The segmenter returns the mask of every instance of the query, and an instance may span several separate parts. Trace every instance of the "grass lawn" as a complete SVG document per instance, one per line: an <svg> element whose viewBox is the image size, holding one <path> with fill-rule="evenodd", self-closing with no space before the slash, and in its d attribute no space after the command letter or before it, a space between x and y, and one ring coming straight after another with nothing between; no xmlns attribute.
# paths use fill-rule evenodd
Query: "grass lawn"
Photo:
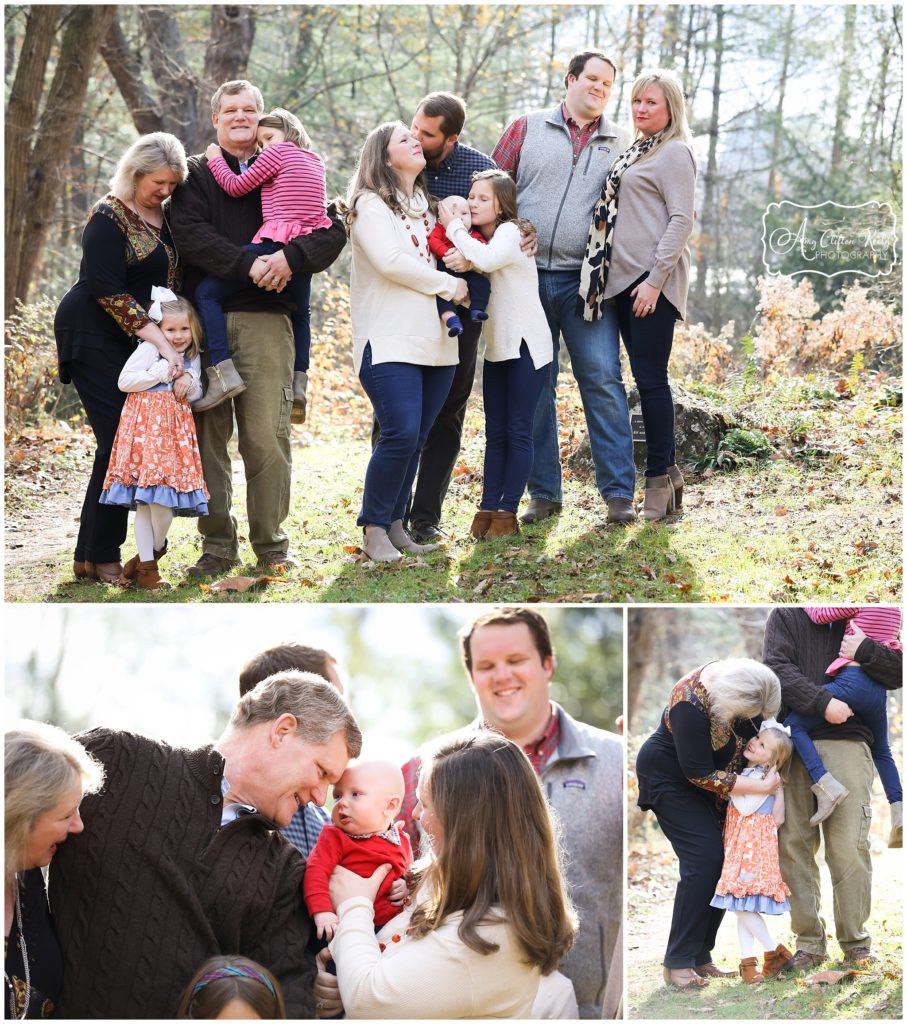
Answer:
<svg viewBox="0 0 907 1024"><path fill-rule="evenodd" d="M857 973L832 984L807 985L806 978L819 971L842 970L841 953L834 938L830 877L819 852L822 881L822 907L829 930L828 951L830 960L811 971L783 974L758 986L745 986L739 978L712 979L707 988L687 991L668 989L663 982L661 963L667 939L676 877L676 857L657 827L647 828L647 843L631 845L628 897L627 962L628 1017L635 1019L877 1019L903 1019L903 851L886 848L889 815L880 791L874 798L871 837L873 870L872 911L868 926L878 961L860 966ZM736 969L741 957L732 914L726 914L718 934L714 961L724 969ZM767 920L773 937L794 950L789 914Z"/></svg>
<svg viewBox="0 0 907 1024"><path fill-rule="evenodd" d="M463 449L447 499L442 526L451 538L444 550L385 567L361 560L355 523L368 453L368 405L356 392L314 397L312 419L294 438L292 504L286 527L298 566L277 582L265 582L244 593L214 593L182 576L201 551L194 520L177 520L171 532L171 550L160 569L175 587L151 596L72 580L70 566L83 485L91 462L91 434L36 431L7 441L5 598L9 601L344 602L558 601L575 602L898 602L901 598L900 406L877 406L866 390L858 398L840 397L806 378L736 395L727 400L772 440L773 456L760 462L743 462L733 472L687 473L683 512L659 524L607 525L605 507L588 473L566 471L564 514L525 529L519 538L474 542L467 531L479 499L483 445L481 408L475 395L469 411ZM566 457L578 446L584 427L576 388L568 374L560 390L563 411L562 452ZM234 461L235 509L243 535L245 516L242 464ZM258 576L252 564L244 564L235 573ZM255 562L247 543L240 557ZM131 538L124 549L124 558L133 553Z"/></svg>

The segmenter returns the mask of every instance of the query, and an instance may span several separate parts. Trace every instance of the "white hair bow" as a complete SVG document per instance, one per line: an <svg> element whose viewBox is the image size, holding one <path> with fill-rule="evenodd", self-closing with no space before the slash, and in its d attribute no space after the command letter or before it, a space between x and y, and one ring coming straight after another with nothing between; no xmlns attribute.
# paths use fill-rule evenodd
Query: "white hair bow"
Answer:
<svg viewBox="0 0 907 1024"><path fill-rule="evenodd" d="M148 311L148 316L153 320L159 324L162 319L161 303L168 302L176 301L178 297L173 291L168 288L160 286L152 286L151 291L151 297L152 303Z"/></svg>
<svg viewBox="0 0 907 1024"><path fill-rule="evenodd" d="M764 719L760 726L760 734L764 729L772 728L777 729L791 736L791 731L790 727L781 724L774 718L767 718L769 719Z"/></svg>

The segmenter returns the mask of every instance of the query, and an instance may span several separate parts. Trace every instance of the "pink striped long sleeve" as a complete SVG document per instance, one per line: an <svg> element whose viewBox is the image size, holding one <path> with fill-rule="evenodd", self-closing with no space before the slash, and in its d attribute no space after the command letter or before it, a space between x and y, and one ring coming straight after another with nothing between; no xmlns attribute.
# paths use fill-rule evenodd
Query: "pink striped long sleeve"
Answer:
<svg viewBox="0 0 907 1024"><path fill-rule="evenodd" d="M241 196L261 187L263 225L252 242L268 239L282 243L321 228L331 227L331 222L325 211L326 188L324 164L319 156L292 143L277 143L262 151L253 164L240 175L234 175L223 156L208 161L208 167L220 187L232 197Z"/></svg>
<svg viewBox="0 0 907 1024"><path fill-rule="evenodd" d="M903 651L899 638L902 622L901 609L875 606L810 606L803 609L812 621L817 624L827 624L844 619L849 620L845 629L845 636L853 633L852 623L856 625L869 638L895 651ZM826 674L834 675L842 668L852 663L850 659L839 657L826 669Z"/></svg>

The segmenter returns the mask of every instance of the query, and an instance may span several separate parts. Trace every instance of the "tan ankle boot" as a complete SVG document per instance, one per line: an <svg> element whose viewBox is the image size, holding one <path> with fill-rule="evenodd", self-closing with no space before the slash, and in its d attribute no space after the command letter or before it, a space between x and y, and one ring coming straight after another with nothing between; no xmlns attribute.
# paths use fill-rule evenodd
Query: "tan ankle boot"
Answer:
<svg viewBox="0 0 907 1024"><path fill-rule="evenodd" d="M232 359L227 359L215 365L207 367L205 371L208 378L207 390L203 397L192 403L192 410L196 413L205 412L238 395L246 390L246 385L240 376L233 363Z"/></svg>
<svg viewBox="0 0 907 1024"><path fill-rule="evenodd" d="M832 813L836 806L840 803L849 795L849 791L836 779L827 772L821 776L819 781L811 786L811 790L815 794L817 801L817 809L815 813L809 820L810 825L816 827Z"/></svg>
<svg viewBox="0 0 907 1024"><path fill-rule="evenodd" d="M502 537L516 535L520 533L519 524L515 513L507 511L495 511L490 513L491 519L489 527L484 536L488 538Z"/></svg>
<svg viewBox="0 0 907 1024"><path fill-rule="evenodd" d="M492 513L491 511L479 509L475 514L469 531L472 536L477 539L481 539L485 537L491 525Z"/></svg>
<svg viewBox="0 0 907 1024"><path fill-rule="evenodd" d="M291 422L295 424L300 424L305 423L307 411L307 372L303 371L294 371L293 380L293 404L291 412Z"/></svg>
<svg viewBox="0 0 907 1024"><path fill-rule="evenodd" d="M136 554L123 565L122 573L119 581L121 585L127 586L131 584L135 581L137 574L137 570L141 560L140 554ZM153 549L153 558L156 565L160 559L168 551L168 541L166 538L162 549Z"/></svg>
<svg viewBox="0 0 907 1024"><path fill-rule="evenodd" d="M890 804L891 825L888 844L889 848L902 848L903 804L901 800Z"/></svg>
<svg viewBox="0 0 907 1024"><path fill-rule="evenodd" d="M764 955L762 974L766 978L770 978L776 976L793 957L793 953L782 944L779 944L774 951L766 951Z"/></svg>
<svg viewBox="0 0 907 1024"><path fill-rule="evenodd" d="M646 478L646 484L644 504L642 516L645 520L656 521L663 519L674 510L674 492L670 475L665 475Z"/></svg>
<svg viewBox="0 0 907 1024"><path fill-rule="evenodd" d="M148 590L152 590L169 589L169 584L160 577L156 561L152 560L137 563L136 582L139 589Z"/></svg>
<svg viewBox="0 0 907 1024"><path fill-rule="evenodd" d="M667 473L671 480L674 491L674 504L676 511L682 507L682 502L684 483L684 478L678 466L675 464L667 467Z"/></svg>
<svg viewBox="0 0 907 1024"><path fill-rule="evenodd" d="M758 959L755 957L749 957L743 959L740 963L739 968L739 972L742 979L746 984L758 984L764 982L764 976L759 972L758 965Z"/></svg>

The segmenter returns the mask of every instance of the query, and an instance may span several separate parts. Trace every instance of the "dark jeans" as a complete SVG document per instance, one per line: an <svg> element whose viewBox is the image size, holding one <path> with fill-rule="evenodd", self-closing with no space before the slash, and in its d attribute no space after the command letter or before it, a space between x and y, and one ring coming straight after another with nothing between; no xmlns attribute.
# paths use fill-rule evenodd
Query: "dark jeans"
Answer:
<svg viewBox="0 0 907 1024"><path fill-rule="evenodd" d="M358 377L372 404L380 429L380 435L374 448L366 472L362 508L357 522L358 526L377 525L387 529L392 522L403 518L423 447L430 430L448 394L456 370L455 366L426 366L397 362L372 364L371 345L366 344Z"/></svg>
<svg viewBox="0 0 907 1024"><path fill-rule="evenodd" d="M644 317L636 317L632 310L634 300L629 293L648 275L643 276L614 298L619 328L639 394L646 436L647 454L646 477L665 475L668 467L676 462L674 427L674 407L668 379L668 363L671 352L677 310L661 293L653 312Z"/></svg>
<svg viewBox="0 0 907 1024"><path fill-rule="evenodd" d="M531 469L533 453L532 426L536 406L551 370L547 364L536 370L526 344L522 341L519 358L493 362L486 359L483 365L483 396L486 442L481 510L516 512Z"/></svg>
<svg viewBox="0 0 907 1024"><path fill-rule="evenodd" d="M455 272L449 270L445 271L455 277L462 278L468 284L470 305L468 310L464 307L459 307L451 301L438 297L436 301L439 314L445 312L455 312L459 310L460 318L465 325L470 310L485 311L490 298L491 286L489 277L477 271Z"/></svg>
<svg viewBox="0 0 907 1024"><path fill-rule="evenodd" d="M714 794L702 790L702 796L690 786L677 785L668 790L653 809L662 831L671 844L679 861L679 880L676 888L669 939L663 963L665 967L677 969L699 966L711 962L718 929L725 910L709 906L722 871L724 854L722 822L716 807Z"/></svg>
<svg viewBox="0 0 907 1024"><path fill-rule="evenodd" d="M464 331L458 338L459 358L448 395L430 431L424 446L408 518L413 526L440 525L442 507L460 450L462 432L466 408L474 382L478 345L482 324L468 318L463 321Z"/></svg>
<svg viewBox="0 0 907 1024"><path fill-rule="evenodd" d="M226 319L222 304L233 295L248 286L249 280L225 280L207 274L196 288L195 301L205 332L208 349L208 361L212 366L230 358L227 336ZM294 342L294 371L308 372L310 361L311 334L310 319L311 274L294 273L285 289L296 305L296 311L291 317ZM259 242L243 246L246 250L257 255L269 255L283 249L283 245L276 242Z"/></svg>
<svg viewBox="0 0 907 1024"><path fill-rule="evenodd" d="M67 363L70 378L78 393L96 440L94 460L82 507L74 560L98 563L116 562L120 560L120 546L125 542L128 526L128 508L103 504L99 502L122 409L127 395L119 389L118 378L129 354L128 350L112 352L102 350L84 350L78 359Z"/></svg>
<svg viewBox="0 0 907 1024"><path fill-rule="evenodd" d="M858 665L843 667L832 682L825 684L825 688L832 696L845 702L860 715L873 734L874 742L870 752L888 801L892 803L902 801L902 787L897 765L891 752L888 735L887 708L887 690L873 680ZM809 734L810 730L826 721L823 717L791 713L783 723L790 727L793 743L813 782L817 783L826 772L826 768Z"/></svg>

